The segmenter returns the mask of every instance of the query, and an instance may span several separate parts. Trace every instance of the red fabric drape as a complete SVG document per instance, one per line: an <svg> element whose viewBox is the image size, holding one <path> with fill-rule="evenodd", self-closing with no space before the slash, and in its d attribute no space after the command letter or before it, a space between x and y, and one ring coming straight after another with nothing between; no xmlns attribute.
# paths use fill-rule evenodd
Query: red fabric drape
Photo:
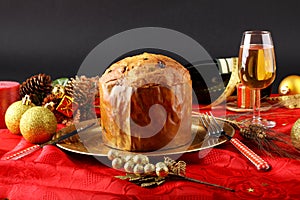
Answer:
<svg viewBox="0 0 300 200"><path fill-rule="evenodd" d="M272 170L265 172L257 171L255 167L228 142L212 149L183 155L180 159L187 162L187 176L193 178L208 182L217 184L235 189L233 192L187 181L171 181L155 188L142 188L126 181L121 180L113 177L125 174L110 168L100 162L92 156L82 155L65 151L55 146L49 145L28 156L16 161L0 161L0 198L19 199L43 199L47 200L62 199L259 199L274 199L297 199L300 194L300 161L294 159L265 156L253 146L249 146L272 165ZM300 108L292 110L281 108L265 111L264 116L277 122L276 130L289 135L292 125L300 116ZM0 158L6 154L31 145L20 136L13 135L6 129L0 129ZM237 131L234 135L246 143Z"/></svg>

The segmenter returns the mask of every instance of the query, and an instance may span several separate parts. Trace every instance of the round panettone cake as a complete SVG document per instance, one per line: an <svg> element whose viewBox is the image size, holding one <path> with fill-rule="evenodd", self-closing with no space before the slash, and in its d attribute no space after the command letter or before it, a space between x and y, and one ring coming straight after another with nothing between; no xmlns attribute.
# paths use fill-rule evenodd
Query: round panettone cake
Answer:
<svg viewBox="0 0 300 200"><path fill-rule="evenodd" d="M192 89L192 82L190 76L189 71L176 61L166 56L156 54L144 53L142 54L125 58L111 65L99 79L100 100L102 135L104 144L117 149L129 151L153 151L161 149L172 148L185 145L192 140L191 131Z"/></svg>

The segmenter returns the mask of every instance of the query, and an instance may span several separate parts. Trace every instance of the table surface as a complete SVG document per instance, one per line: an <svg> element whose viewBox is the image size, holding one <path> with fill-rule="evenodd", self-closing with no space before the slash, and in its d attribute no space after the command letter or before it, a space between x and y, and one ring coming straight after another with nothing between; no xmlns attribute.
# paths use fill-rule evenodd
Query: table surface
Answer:
<svg viewBox="0 0 300 200"><path fill-rule="evenodd" d="M271 164L272 168L269 172L259 171L228 142L204 151L184 154L180 159L187 163L186 176L231 188L236 192L232 192L217 188L187 181L168 181L159 187L151 188L142 188L126 181L114 177L125 173L113 169L107 166L94 157L65 151L55 146L48 145L32 154L17 161L9 160L0 160L0 198L17 199L45 199L49 200L60 199L259 199L257 198L295 199L300 196L300 160L283 157L271 157L265 155L252 143L241 137L238 131L234 135L247 145L264 159ZM262 113L264 117L276 121L277 125L274 129L280 134L289 135L293 124L300 116L300 109L273 108L270 110ZM18 135L13 135L6 129L0 129L0 157L31 145ZM231 112L227 111L227 114L238 114Z"/></svg>

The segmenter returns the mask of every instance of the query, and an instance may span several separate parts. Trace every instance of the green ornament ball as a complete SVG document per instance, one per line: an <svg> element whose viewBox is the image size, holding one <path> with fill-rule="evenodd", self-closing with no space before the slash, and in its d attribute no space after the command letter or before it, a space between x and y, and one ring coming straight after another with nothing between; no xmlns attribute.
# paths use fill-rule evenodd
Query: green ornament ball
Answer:
<svg viewBox="0 0 300 200"><path fill-rule="evenodd" d="M24 102L23 100L19 100L21 101L17 101L11 104L6 111L5 116L5 122L8 129L11 133L16 134L21 134L20 129L20 120L23 114L29 109L35 106L33 103Z"/></svg>

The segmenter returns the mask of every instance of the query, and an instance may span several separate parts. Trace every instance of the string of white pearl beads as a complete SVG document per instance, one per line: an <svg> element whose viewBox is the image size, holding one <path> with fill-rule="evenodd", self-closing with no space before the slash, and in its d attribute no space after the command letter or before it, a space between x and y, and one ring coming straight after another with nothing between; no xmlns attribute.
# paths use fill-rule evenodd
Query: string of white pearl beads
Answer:
<svg viewBox="0 0 300 200"><path fill-rule="evenodd" d="M166 177L168 174L169 170L167 166L164 162L158 162L155 166L157 176L162 177Z"/></svg>
<svg viewBox="0 0 300 200"><path fill-rule="evenodd" d="M112 149L108 152L108 157L112 162L112 167L115 169L124 169L125 172L129 173L133 173L137 175L147 175L156 174L157 176L164 177L168 175L169 170L167 166L164 162L160 162L155 165L151 163L149 163L149 159L147 156L140 154L135 154L120 152L116 150Z"/></svg>

